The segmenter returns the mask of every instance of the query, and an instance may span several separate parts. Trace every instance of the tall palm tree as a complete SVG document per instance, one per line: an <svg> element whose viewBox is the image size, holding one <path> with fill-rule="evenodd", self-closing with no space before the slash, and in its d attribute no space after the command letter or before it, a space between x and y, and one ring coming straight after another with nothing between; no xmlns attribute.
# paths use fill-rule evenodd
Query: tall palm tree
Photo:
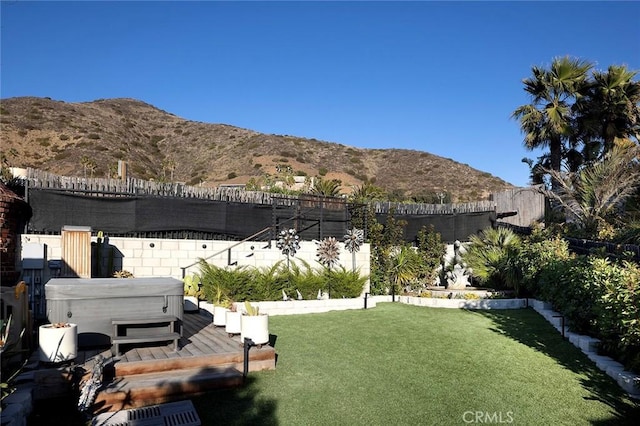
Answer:
<svg viewBox="0 0 640 426"><path fill-rule="evenodd" d="M569 140L573 132L574 111L572 107L577 99L583 96L588 87L588 72L592 67L591 63L583 60L566 57L554 59L549 69L533 66L532 71L532 76L523 80L525 91L531 95L531 103L518 107L511 116L519 121L524 135L524 144L529 149L549 147L551 169L559 172L561 168L563 147L565 142ZM556 182L552 179L552 188L558 187Z"/></svg>
<svg viewBox="0 0 640 426"><path fill-rule="evenodd" d="M633 80L638 72L628 70L625 66L611 65L606 72L594 71L592 83L586 96L577 102L580 118L579 122L587 137L602 142L602 156L613 148L615 138L636 138L636 143L640 136L640 82Z"/></svg>
<svg viewBox="0 0 640 426"><path fill-rule="evenodd" d="M640 185L640 167L637 162L640 155L640 149L634 142L621 140L614 143L612 148L601 161L590 165L575 173L559 173L555 171L550 171L560 185L557 191L547 191L547 195L558 202L556 206L564 210L568 220L589 233L596 234L602 225L617 220L626 200L633 196Z"/></svg>

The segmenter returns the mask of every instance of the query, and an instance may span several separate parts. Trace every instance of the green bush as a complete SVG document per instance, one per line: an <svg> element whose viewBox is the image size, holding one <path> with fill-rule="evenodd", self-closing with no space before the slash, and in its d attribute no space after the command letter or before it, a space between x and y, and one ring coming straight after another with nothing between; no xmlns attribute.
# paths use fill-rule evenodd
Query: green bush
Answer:
<svg viewBox="0 0 640 426"><path fill-rule="evenodd" d="M418 252L422 259L422 264L419 279L426 283L427 285L431 285L435 279L437 274L437 269L442 259L446 252L446 246L442 240L440 233L436 232L433 225L423 226L417 235L417 244Z"/></svg>
<svg viewBox="0 0 640 426"><path fill-rule="evenodd" d="M304 299L315 299L319 290L324 288L327 282L327 279L316 271L306 262L301 260L291 262L287 275L288 285L286 290L288 295L293 296L298 289Z"/></svg>
<svg viewBox="0 0 640 426"><path fill-rule="evenodd" d="M473 276L484 285L497 289L513 288L518 294L520 285L519 272L513 263L521 246L521 238L511 230L504 228L487 228L477 235L472 235L466 252L461 257L473 271Z"/></svg>
<svg viewBox="0 0 640 426"><path fill-rule="evenodd" d="M228 267L224 268L213 265L201 259L199 267L203 293L206 299L213 303L219 302L221 298L236 301L242 301L281 300L283 290L290 298L296 298L296 290L300 292L304 299L315 299L319 290L330 293L332 298L352 298L360 295L367 277L360 276L358 271L347 270L343 267L331 270L325 269L313 269L307 262L300 260L292 261L288 269L282 260L271 266L259 268L245 266L232 268Z"/></svg>
<svg viewBox="0 0 640 426"><path fill-rule="evenodd" d="M283 265L284 261L280 260L270 267L254 268L250 269L252 280L248 284L251 286L244 291L251 296L247 300L261 301L259 300L279 300L282 296L282 290L288 291L288 278L286 269Z"/></svg>
<svg viewBox="0 0 640 426"><path fill-rule="evenodd" d="M626 261L614 263L604 258L591 255L552 260L540 271L536 296L551 303L553 308L565 316L572 331L597 337L601 340L603 350L624 364L627 369L640 370L640 268L635 264Z"/></svg>
<svg viewBox="0 0 640 426"><path fill-rule="evenodd" d="M600 319L599 326L603 349L615 356L629 369L640 372L640 267L636 264L628 262L623 262L618 265L611 265L612 271L608 278L603 284L604 288L601 297L598 301L596 314Z"/></svg>
<svg viewBox="0 0 640 426"><path fill-rule="evenodd" d="M542 239L538 241L534 238L530 238L525 241L518 252L513 261L513 266L519 271L520 281L520 285L525 294L530 295L534 295L539 293L539 287L538 285L541 272L554 261L563 261L567 260L571 257L568 247L568 243L563 239L557 236L547 239Z"/></svg>
<svg viewBox="0 0 640 426"><path fill-rule="evenodd" d="M330 282L330 286L325 285L326 290L329 291L331 298L354 298L359 296L362 292L364 285L368 278L365 276L361 276L358 270L347 270L344 266L339 266L337 269L325 270L323 275L327 278L327 283Z"/></svg>
<svg viewBox="0 0 640 426"><path fill-rule="evenodd" d="M199 264L202 289L206 299L210 302L219 304L228 299L237 301L242 300L248 300L250 287L252 276L251 272L245 267L227 268L223 268L210 264L202 259Z"/></svg>

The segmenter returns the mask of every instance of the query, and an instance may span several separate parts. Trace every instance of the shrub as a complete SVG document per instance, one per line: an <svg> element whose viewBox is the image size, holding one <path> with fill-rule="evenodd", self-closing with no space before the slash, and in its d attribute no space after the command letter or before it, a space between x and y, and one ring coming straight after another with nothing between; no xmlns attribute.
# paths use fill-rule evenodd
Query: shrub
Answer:
<svg viewBox="0 0 640 426"><path fill-rule="evenodd" d="M326 269L313 269L308 263L301 260L291 262L288 269L281 260L270 267L256 268L249 267L223 268L213 265L201 259L200 266L200 273L203 293L208 301L215 302L223 298L239 301L252 300L281 300L283 290L291 297L295 298L296 290L300 291L304 299L315 299L319 290L330 291L333 298L354 297L360 295L367 277L360 276L358 271L347 270L342 267L330 271Z"/></svg>
<svg viewBox="0 0 640 426"><path fill-rule="evenodd" d="M602 283L604 288L601 296L596 305L596 316L600 319L599 326L603 349L616 355L626 368L640 372L640 267L636 264L624 261L620 264L611 265L612 270L608 280Z"/></svg>
<svg viewBox="0 0 640 426"><path fill-rule="evenodd" d="M417 244L418 252L422 259L422 265L419 278L431 286L437 274L437 269L446 251L446 246L442 240L440 233L436 232L433 225L423 226L417 235Z"/></svg>
<svg viewBox="0 0 640 426"><path fill-rule="evenodd" d="M251 294L250 300L277 300L281 298L282 290L289 290L287 287L287 274L283 267L283 261L281 260L269 267L255 268L251 268L252 279L250 285L252 286L246 292Z"/></svg>
<svg viewBox="0 0 640 426"><path fill-rule="evenodd" d="M518 271L513 264L513 260L516 256L521 246L521 239L513 231L503 228L487 228L477 235L472 235L470 239L471 243L462 257L464 261L473 271L473 276L483 284L497 289L512 288L518 293L520 280Z"/></svg>
<svg viewBox="0 0 640 426"><path fill-rule="evenodd" d="M348 270L343 266L339 266L337 269L325 270L323 276L327 278L327 283L331 282L329 287L325 285L326 290L329 291L332 298L351 298L358 297L362 292L364 285L368 278L365 276L361 276L358 270Z"/></svg>
<svg viewBox="0 0 640 426"><path fill-rule="evenodd" d="M226 268L222 268L208 263L203 260L199 264L202 289L206 299L213 303L220 303L227 299L237 300L249 300L252 279L253 277L251 273L246 267Z"/></svg>
<svg viewBox="0 0 640 426"><path fill-rule="evenodd" d="M234 172L232 172L227 175L228 180L229 179L233 179L237 177L237 174Z"/></svg>
<svg viewBox="0 0 640 426"><path fill-rule="evenodd" d="M567 259L550 261L540 272L538 284L541 298L551 303L553 307L567 318L570 328L575 332L588 334L601 339L604 351L618 359L629 369L640 371L640 284L640 269L637 265L627 262L613 263L606 259L595 256L579 256Z"/></svg>
<svg viewBox="0 0 640 426"><path fill-rule="evenodd" d="M554 261L566 261L571 257L567 241L557 236L547 239L543 239L537 242L535 238L528 238L522 246L513 261L513 266L518 269L521 282L521 287L527 295L536 296L540 291L538 284L540 277L540 273Z"/></svg>

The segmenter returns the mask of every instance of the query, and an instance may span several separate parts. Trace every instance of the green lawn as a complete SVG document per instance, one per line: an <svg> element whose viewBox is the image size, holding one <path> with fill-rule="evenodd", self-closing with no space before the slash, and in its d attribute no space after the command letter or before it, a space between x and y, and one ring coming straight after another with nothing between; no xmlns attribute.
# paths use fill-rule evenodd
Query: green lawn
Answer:
<svg viewBox="0 0 640 426"><path fill-rule="evenodd" d="M471 311L427 308L382 302L374 309L291 316L270 317L270 331L276 338L277 366L275 371L250 373L246 386L239 389L211 392L193 400L204 424L353 425L445 425L487 423L542 425L622 424L640 416L640 407L625 397L621 389L533 310L487 311Z"/></svg>

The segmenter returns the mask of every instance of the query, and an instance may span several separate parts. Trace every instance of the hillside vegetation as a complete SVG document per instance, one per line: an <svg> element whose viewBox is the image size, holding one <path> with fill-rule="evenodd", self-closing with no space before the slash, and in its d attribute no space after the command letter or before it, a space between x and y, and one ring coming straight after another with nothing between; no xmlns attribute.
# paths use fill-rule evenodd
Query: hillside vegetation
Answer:
<svg viewBox="0 0 640 426"><path fill-rule="evenodd" d="M5 99L0 102L1 150L3 165L14 167L31 167L62 175L106 177L116 175L118 159L127 162L129 176L145 179L182 182L194 185L240 184L277 176L279 170L285 169L294 175L341 180L341 192L348 193L355 186L370 182L397 196L406 198L432 195L441 192L449 193L452 201L472 201L486 199L490 193L513 187L508 182L455 161L425 152L401 149L364 149L295 136L266 134L223 124L211 124L187 120L134 99L110 99L79 103L68 103L47 98L22 97Z"/></svg>

